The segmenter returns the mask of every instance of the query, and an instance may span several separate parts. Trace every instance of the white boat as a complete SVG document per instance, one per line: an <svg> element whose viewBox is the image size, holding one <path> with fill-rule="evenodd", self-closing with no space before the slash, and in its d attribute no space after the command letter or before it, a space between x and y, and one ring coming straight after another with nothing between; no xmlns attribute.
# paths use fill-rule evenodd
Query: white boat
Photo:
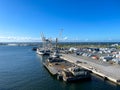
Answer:
<svg viewBox="0 0 120 90"><path fill-rule="evenodd" d="M37 54L42 55L50 55L50 50L43 50L39 48L37 48L37 52L36 50Z"/></svg>
<svg viewBox="0 0 120 90"><path fill-rule="evenodd" d="M44 55L44 50L40 50L38 47L36 53L40 55Z"/></svg>

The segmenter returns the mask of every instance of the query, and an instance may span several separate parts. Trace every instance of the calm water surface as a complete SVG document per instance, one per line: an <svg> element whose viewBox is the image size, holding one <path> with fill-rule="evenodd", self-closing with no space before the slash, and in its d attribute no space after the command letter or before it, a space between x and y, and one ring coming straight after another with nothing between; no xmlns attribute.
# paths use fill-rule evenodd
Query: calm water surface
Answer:
<svg viewBox="0 0 120 90"><path fill-rule="evenodd" d="M92 80L91 81L72 83L64 83L66 82L56 80L56 78L55 78L49 74L49 73L44 67L42 64L42 62L41 57L37 55L33 50L32 52L32 47L28 46L18 47L20 46L0 46L0 90L120 90L120 86L117 85L108 81L105 81L99 77L95 76L92 76Z"/></svg>

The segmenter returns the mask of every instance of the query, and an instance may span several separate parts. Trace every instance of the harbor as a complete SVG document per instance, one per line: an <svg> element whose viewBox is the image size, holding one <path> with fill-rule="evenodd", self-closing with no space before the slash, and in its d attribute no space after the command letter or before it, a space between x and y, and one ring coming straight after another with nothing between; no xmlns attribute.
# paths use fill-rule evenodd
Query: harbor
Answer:
<svg viewBox="0 0 120 90"><path fill-rule="evenodd" d="M105 80L109 80L119 85L120 85L120 68L119 70L120 66L118 65L116 65L112 66L108 64L102 64L98 62L99 63L92 62L91 60L87 60L86 58L86 60L81 58L80 57L73 54L62 54L61 59L62 60L63 60L65 61L61 63L60 61L56 61L56 63L50 65L54 66L52 68L51 70L50 67L47 66L46 65L44 62L45 67L47 67L48 71L53 75L58 75L58 73L64 69L69 68L76 65L77 66L84 68L84 69L89 71L92 72L92 73L97 75L101 77ZM48 65L48 62L47 63Z"/></svg>
<svg viewBox="0 0 120 90"><path fill-rule="evenodd" d="M103 47L96 47L96 44L94 47L90 47L89 44L87 47L83 47L83 44L82 47L75 47L73 44L73 47L66 48L62 47L60 49L58 42L58 38L56 38L54 42L55 42L53 46L52 40L48 39L45 36L44 38L43 32L41 36L42 38L43 44L41 48L39 47L37 48L36 53L44 57L46 55L48 55L48 57L43 64L49 72L53 75L57 75L58 80L59 79L61 79L64 81L69 81L69 77L72 77L71 82L72 80L75 81L80 80L82 79L78 79L79 77L83 79L90 78L90 72L97 75L101 77L105 80L108 80L113 82L119 85L120 85L120 68L119 64L120 60L120 50L115 47L118 47L118 44L113 44L109 46ZM83 73L88 73L89 75L86 74L80 75L80 71L81 73L82 71L83 70L79 71L78 77L75 77L77 76L73 74L76 72L72 73L70 72L72 72L70 68L76 69L74 68L79 67L83 69L84 69ZM68 78L68 80L66 79L64 78Z"/></svg>
<svg viewBox="0 0 120 90"><path fill-rule="evenodd" d="M120 90L120 34L120 0L0 0L0 90Z"/></svg>
<svg viewBox="0 0 120 90"><path fill-rule="evenodd" d="M75 64L65 60L62 58L61 57L58 52L54 52L53 55L52 55L46 59L43 63L43 64L48 71L54 76L58 76L57 77L58 80L62 80L66 82L72 82L76 81L89 80L91 79L91 75L90 74L88 70L87 72L87 70L76 65Z"/></svg>
<svg viewBox="0 0 120 90"><path fill-rule="evenodd" d="M101 77L92 74L91 79L92 80L86 81L82 81L70 83L65 82L61 80L57 80L57 78L50 74L46 68L44 66L42 62L42 57L38 54L35 53L32 49L33 46L25 46L27 47L21 46L22 47L16 46L0 46L1 54L0 53L1 60L0 67L1 65L0 72L0 78L1 76L0 83L0 90L72 90L70 89L75 90L107 90L105 89L114 90L120 90L120 86L113 83L109 81L105 80L104 81ZM44 56L43 61L45 61L47 57L48 56ZM8 55L9 53L9 57Z"/></svg>
<svg viewBox="0 0 120 90"><path fill-rule="evenodd" d="M107 66L102 65L86 60L82 59L73 55L69 55L63 54L62 57L63 59L75 64L84 68L92 72L93 73L102 77L105 79L109 80L115 83L120 85L120 68L119 70L120 66L109 66L111 65ZM78 62L79 60L79 64Z"/></svg>

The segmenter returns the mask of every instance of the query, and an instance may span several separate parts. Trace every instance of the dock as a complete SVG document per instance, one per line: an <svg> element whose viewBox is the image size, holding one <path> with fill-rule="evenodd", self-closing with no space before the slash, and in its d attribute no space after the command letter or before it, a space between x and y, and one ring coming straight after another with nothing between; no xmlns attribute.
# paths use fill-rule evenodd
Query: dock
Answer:
<svg viewBox="0 0 120 90"><path fill-rule="evenodd" d="M63 59L75 64L90 71L95 74L101 76L99 77L103 77L103 78L111 81L115 83L120 85L120 66L116 65L103 65L98 63L92 62L88 60L80 58L81 57L76 57L75 55L67 54L62 54L62 57L60 58L64 58Z"/></svg>
<svg viewBox="0 0 120 90"><path fill-rule="evenodd" d="M65 69L69 68L73 66L73 64L69 62L64 60L61 62L55 62L49 63L46 59L46 62L42 64L48 69L48 70L52 75L56 75L64 69Z"/></svg>
<svg viewBox="0 0 120 90"><path fill-rule="evenodd" d="M43 64L48 71L54 76L58 76L57 77L58 80L62 80L66 82L72 82L86 80L91 80L91 75L89 71L81 67L77 66L74 64L70 62L59 57L49 57L49 58L44 61L46 62L43 62Z"/></svg>

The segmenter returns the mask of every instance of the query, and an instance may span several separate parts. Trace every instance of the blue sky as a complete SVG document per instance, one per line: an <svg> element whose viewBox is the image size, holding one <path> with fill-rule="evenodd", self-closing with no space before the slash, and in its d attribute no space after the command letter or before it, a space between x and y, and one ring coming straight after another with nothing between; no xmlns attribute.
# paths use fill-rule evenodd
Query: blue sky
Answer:
<svg viewBox="0 0 120 90"><path fill-rule="evenodd" d="M120 1L118 0L0 0L0 42L5 42L10 41L8 42L19 41L39 41L40 39L40 33L43 32L45 36L53 38L58 37L61 30L62 29L63 29L63 33L62 34L61 39L65 41L75 41L73 40L80 41L119 41L120 39Z"/></svg>

